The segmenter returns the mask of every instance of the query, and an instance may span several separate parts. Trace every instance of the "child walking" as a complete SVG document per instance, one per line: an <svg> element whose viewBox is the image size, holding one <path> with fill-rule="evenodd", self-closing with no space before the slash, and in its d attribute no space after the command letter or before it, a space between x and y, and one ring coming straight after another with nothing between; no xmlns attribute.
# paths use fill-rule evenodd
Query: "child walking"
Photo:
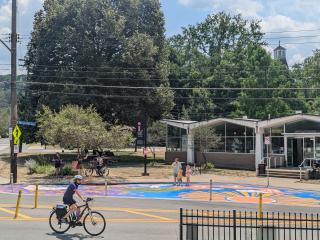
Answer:
<svg viewBox="0 0 320 240"><path fill-rule="evenodd" d="M188 164L186 167L186 176L187 184L185 185L190 186L190 179L192 170L191 169L190 165Z"/></svg>

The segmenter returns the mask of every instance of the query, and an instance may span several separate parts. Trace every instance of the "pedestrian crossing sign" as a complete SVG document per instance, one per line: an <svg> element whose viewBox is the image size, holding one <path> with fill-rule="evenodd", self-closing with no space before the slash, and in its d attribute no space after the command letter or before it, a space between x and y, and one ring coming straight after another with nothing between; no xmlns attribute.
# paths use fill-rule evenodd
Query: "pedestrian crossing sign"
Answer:
<svg viewBox="0 0 320 240"><path fill-rule="evenodd" d="M14 144L17 145L21 144L20 143L20 138L22 134L22 133L18 125L17 124L13 131L13 133L12 133L14 138L13 141L14 139Z"/></svg>

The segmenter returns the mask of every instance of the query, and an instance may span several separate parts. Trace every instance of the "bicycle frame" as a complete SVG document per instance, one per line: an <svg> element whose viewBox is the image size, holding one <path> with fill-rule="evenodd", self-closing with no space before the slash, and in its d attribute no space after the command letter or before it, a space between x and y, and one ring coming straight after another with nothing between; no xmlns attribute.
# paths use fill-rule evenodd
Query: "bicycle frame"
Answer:
<svg viewBox="0 0 320 240"><path fill-rule="evenodd" d="M91 210L90 205L89 207L88 201L86 204L78 206L78 209L84 208L83 209L80 213L79 217L77 218L80 220L86 211L87 209L89 213Z"/></svg>

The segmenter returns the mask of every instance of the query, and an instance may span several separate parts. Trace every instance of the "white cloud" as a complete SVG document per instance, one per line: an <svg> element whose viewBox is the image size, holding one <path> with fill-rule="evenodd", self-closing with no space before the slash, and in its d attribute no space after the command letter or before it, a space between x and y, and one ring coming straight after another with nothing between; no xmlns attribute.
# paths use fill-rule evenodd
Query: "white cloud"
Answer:
<svg viewBox="0 0 320 240"><path fill-rule="evenodd" d="M302 63L303 63L303 62L306 57L301 54L297 53L298 54L295 54L290 58L288 62L289 66L291 66L295 64Z"/></svg>
<svg viewBox="0 0 320 240"><path fill-rule="evenodd" d="M311 29L316 28L315 23L311 22L307 22L297 21L287 16L286 16L278 14L276 15L271 15L264 18L263 19L261 24L263 32L284 31L288 31L306 29Z"/></svg>
<svg viewBox="0 0 320 240"><path fill-rule="evenodd" d="M249 17L258 17L258 13L262 11L264 6L257 1L255 0L179 0L179 3L185 6L196 8L204 9L208 9L216 11L219 11L226 10L233 13L240 13L244 16Z"/></svg>
<svg viewBox="0 0 320 240"><path fill-rule="evenodd" d="M39 10L42 6L43 0L17 0L17 31L21 36L21 43L18 44L18 58L23 58L26 51L26 45L28 41L28 37L25 35L29 35L32 30L33 19L35 12ZM6 35L1 34L6 34L11 32L11 4L12 4L11 0L4 0L0 5L0 37L4 39L6 38ZM10 62L10 55L7 50L4 46L0 45L0 64L6 64ZM0 74L7 74L9 70L0 70Z"/></svg>

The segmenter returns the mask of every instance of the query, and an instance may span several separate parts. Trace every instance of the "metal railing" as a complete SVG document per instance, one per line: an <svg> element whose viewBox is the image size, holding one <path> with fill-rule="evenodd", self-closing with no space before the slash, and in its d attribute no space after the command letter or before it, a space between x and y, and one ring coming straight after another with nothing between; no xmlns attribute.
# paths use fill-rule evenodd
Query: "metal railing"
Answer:
<svg viewBox="0 0 320 240"><path fill-rule="evenodd" d="M302 173L303 169L314 169L315 166L320 164L320 159L312 158L305 158L302 163L297 167L299 167L300 177L300 182L302 179Z"/></svg>
<svg viewBox="0 0 320 240"><path fill-rule="evenodd" d="M224 211L194 210L180 209L180 240L264 240L309 240L320 239L320 221L319 214L286 213L272 212L270 213L266 212L261 216L256 212Z"/></svg>
<svg viewBox="0 0 320 240"><path fill-rule="evenodd" d="M261 163L266 164L267 168L269 169L273 168L277 168L278 166L282 167L280 166L286 166L287 168L287 163L284 159L283 157L272 156L270 157L263 157L261 161ZM273 165L271 164L272 162L273 164Z"/></svg>

